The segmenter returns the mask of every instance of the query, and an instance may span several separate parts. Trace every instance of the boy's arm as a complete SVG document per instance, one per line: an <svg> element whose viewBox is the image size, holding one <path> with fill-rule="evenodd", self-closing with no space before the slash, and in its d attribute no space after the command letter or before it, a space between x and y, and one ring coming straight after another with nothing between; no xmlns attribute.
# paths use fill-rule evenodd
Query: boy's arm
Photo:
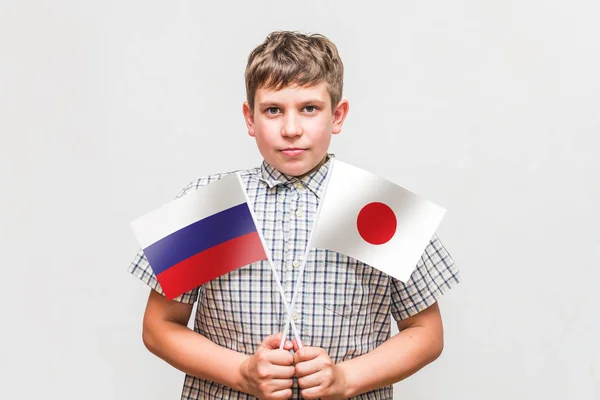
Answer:
<svg viewBox="0 0 600 400"><path fill-rule="evenodd" d="M301 349L295 348L296 373L299 377L299 384L302 389L303 398L312 399L320 398L325 400L347 398L355 396L385 386L390 385L406 378L433 361L441 354L443 347L443 327L438 304L433 305L413 316L397 322L400 332L372 351L359 357L334 365L329 356L323 349L306 347Z"/></svg>
<svg viewBox="0 0 600 400"><path fill-rule="evenodd" d="M187 327L193 305L168 300L162 295L151 289L143 321L143 341L148 350L178 369L191 375L209 379L239 390L241 389L241 377L239 373L239 366L247 356L221 347Z"/></svg>
<svg viewBox="0 0 600 400"><path fill-rule="evenodd" d="M293 375L292 356L286 350L277 350L280 342L280 334L268 337L254 355L250 356L227 349L218 345L187 327L193 306L175 301L169 301L162 295L151 289L143 321L143 342L149 351L185 373L220 383L236 390L256 395L270 392L269 398L287 398L291 393L291 376ZM291 348L291 343L285 347Z"/></svg>
<svg viewBox="0 0 600 400"><path fill-rule="evenodd" d="M398 321L397 325L400 332L372 351L364 355L337 365L345 376L346 386L345 398L398 382L410 376L439 357L443 349L443 323L437 302L426 309L411 317Z"/></svg>

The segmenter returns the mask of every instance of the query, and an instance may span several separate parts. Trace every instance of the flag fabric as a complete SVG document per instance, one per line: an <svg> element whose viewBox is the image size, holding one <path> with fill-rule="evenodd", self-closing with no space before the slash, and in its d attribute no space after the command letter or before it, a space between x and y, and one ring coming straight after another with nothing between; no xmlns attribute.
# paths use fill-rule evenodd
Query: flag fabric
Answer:
<svg viewBox="0 0 600 400"><path fill-rule="evenodd" d="M311 247L328 249L348 256L380 270L404 282L408 280L445 214L445 209L393 183L364 170L334 159L327 187L313 231Z"/></svg>
<svg viewBox="0 0 600 400"><path fill-rule="evenodd" d="M131 223L132 228L165 295L170 300L209 281L241 267L267 258L265 250L238 173L234 173L175 200L145 215Z"/></svg>

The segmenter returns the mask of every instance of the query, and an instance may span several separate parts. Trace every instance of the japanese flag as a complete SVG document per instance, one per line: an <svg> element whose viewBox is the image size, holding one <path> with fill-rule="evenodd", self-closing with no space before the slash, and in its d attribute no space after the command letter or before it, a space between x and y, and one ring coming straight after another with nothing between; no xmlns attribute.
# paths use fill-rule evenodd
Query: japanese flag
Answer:
<svg viewBox="0 0 600 400"><path fill-rule="evenodd" d="M404 282L409 279L419 260L445 214L445 209L399 186L366 171L334 159L325 195L322 201L312 235L312 247L326 249L338 252L363 262L388 274Z"/></svg>

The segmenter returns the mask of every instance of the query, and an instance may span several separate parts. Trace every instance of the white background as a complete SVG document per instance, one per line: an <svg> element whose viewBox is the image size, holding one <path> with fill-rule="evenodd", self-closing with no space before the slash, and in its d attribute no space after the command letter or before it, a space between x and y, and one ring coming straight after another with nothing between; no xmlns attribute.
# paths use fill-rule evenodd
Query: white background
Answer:
<svg viewBox="0 0 600 400"><path fill-rule="evenodd" d="M438 361L396 386L397 399L566 399L589 400L600 398L599 238L600 164L598 160L600 124L600 34L598 1L512 0L497 1L307 2L259 1L248 2L154 1L3 1L0 5L0 250L1 262L0 399L176 399L180 393L183 375L149 353L141 342L141 322L148 289L125 271L138 248L128 222L174 198L188 182L206 174L257 165L261 158L243 123L240 106L245 97L243 75L247 54L273 30L282 29L324 33L337 44L346 67L344 94L352 106L342 134L333 141L332 150L339 159L381 175L449 209L438 233L461 269L463 282L440 300L446 331L446 349Z"/></svg>

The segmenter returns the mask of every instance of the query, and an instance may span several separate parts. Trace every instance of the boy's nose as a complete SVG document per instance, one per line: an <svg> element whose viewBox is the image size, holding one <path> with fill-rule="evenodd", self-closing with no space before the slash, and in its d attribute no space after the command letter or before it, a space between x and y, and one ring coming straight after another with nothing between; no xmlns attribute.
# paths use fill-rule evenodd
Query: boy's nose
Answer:
<svg viewBox="0 0 600 400"><path fill-rule="evenodd" d="M302 135L303 131L299 122L299 117L291 115L286 117L283 125L281 131L282 136L289 136L289 137Z"/></svg>

